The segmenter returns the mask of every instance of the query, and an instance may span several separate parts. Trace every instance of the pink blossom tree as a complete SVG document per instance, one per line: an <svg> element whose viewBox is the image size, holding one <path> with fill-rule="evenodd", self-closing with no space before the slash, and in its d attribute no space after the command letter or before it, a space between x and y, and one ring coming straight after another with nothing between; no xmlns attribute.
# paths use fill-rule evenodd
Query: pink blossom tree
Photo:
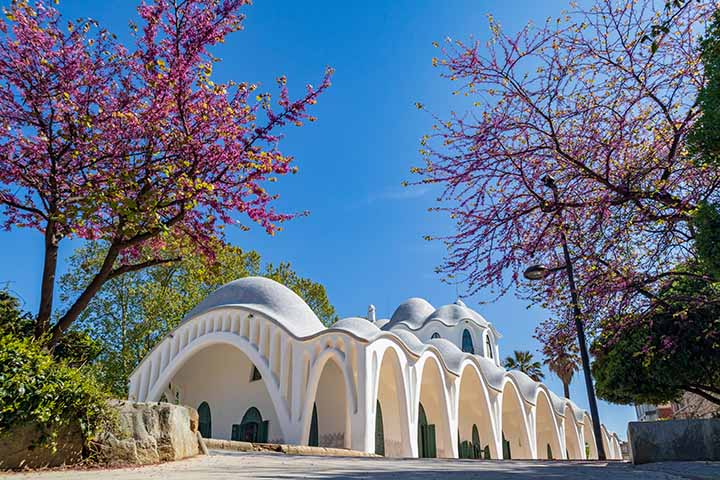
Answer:
<svg viewBox="0 0 720 480"><path fill-rule="evenodd" d="M520 277L528 265L564 266L561 248L562 234L567 238L586 321L592 327L595 319L642 311L658 298L658 291L669 278L693 275L682 263L693 257L691 217L700 203L717 194L719 172L696 164L685 149L686 135L698 116L697 94L704 81L699 55L699 39L714 8L713 2L691 2L677 13L670 29L655 36L653 45L643 40L649 27L663 18L663 6L651 0L624 2L599 0L589 9L574 7L560 17L509 35L490 17L491 38L486 44L448 40L434 63L456 87L453 94L466 96L473 106L465 113L452 112L447 119L436 115L436 126L421 142L425 165L412 170L422 178L416 182L442 184L439 209L455 220L456 232L439 238L447 244L448 254L439 271L454 280L466 283L471 294L491 285L498 295L516 286L523 294L555 310L561 320L568 307L567 279L562 268L531 288ZM573 323L562 320L543 325L543 332L573 332ZM557 198L548 186L547 175L557 184Z"/></svg>
<svg viewBox="0 0 720 480"><path fill-rule="evenodd" d="M105 282L120 275L177 259L177 246L194 245L202 254L212 255L210 238L222 234L223 224L245 227L245 218L260 225L271 234L280 229L279 224L296 215L276 212L271 203L276 197L263 186L295 170L291 157L278 150L279 129L288 124L300 125L313 119L306 110L330 84L330 69L317 89L308 84L306 92L296 100L290 98L284 77L278 78L279 94L276 102L252 83L215 83L212 79L213 66L218 60L208 50L242 27L242 9L250 0L154 0L137 8L142 22L134 28L135 45L125 46L91 20L68 22L47 2L16 0L5 11L5 19L0 22L0 204L4 206L5 229L29 227L44 233L44 264L35 334L55 344ZM108 248L102 263L83 290L52 323L55 278L61 241L73 238L104 241Z"/></svg>

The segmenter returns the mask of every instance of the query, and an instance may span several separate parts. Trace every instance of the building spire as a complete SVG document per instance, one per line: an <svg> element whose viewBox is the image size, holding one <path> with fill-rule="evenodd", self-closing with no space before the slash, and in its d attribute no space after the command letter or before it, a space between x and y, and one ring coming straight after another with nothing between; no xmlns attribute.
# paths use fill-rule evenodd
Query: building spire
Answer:
<svg viewBox="0 0 720 480"><path fill-rule="evenodd" d="M370 304L368 308L367 319L371 322L375 322L376 320L375 306L371 304Z"/></svg>

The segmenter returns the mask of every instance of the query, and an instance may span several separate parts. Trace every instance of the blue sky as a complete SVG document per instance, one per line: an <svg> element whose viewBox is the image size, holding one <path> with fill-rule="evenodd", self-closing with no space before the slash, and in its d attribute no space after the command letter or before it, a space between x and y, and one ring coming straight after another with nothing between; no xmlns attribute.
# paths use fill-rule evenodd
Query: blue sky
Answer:
<svg viewBox="0 0 720 480"><path fill-rule="evenodd" d="M277 206L286 211L311 211L309 216L286 223L282 233L271 238L258 227L247 233L230 229L228 240L246 249L255 249L271 262L290 261L299 273L324 284L340 316L364 316L370 303L376 305L379 317L389 317L396 306L408 297L421 296L437 306L455 301L457 288L441 283L434 271L445 253L442 244L423 241L423 235L449 233L453 225L439 214L427 212L438 192L430 188L402 188L401 181L410 179L409 168L420 163L419 138L430 130L431 118L414 107L417 100L441 116L451 108L464 108L451 93L451 86L430 63L437 51L431 44L448 36L459 39L488 37L486 14L490 13L508 30L517 30L527 21L541 22L548 16L557 15L568 3L563 0L518 0L499 2L484 0L372 0L361 2L336 1L257 0L255 5L246 9L245 31L234 34L214 53L224 60L215 70L220 79L257 82L273 92L275 77L285 73L292 93L301 94L306 83L319 83L326 65L336 68L332 89L322 96L314 111L319 121L299 129L289 129L282 145L283 151L296 157L300 172L271 185L282 196ZM22 297L30 310L37 307L42 259L42 236L36 231L0 232L0 282L11 282L9 287ZM484 293L463 300L493 323L504 336L499 345L504 356L516 349L530 350L538 356L539 343L531 337L535 326L549 314L538 308L527 309L527 302L509 296L491 304L479 304L493 296ZM124 0L61 0L59 8L69 18L91 16L122 38L126 38L128 20L135 17L135 2ZM601 421L625 439L627 421L634 420L633 408L600 402ZM577 376L571 388L572 400L587 409L583 380ZM561 394L561 383L546 372L548 385ZM73 245L66 245L60 253L68 256Z"/></svg>

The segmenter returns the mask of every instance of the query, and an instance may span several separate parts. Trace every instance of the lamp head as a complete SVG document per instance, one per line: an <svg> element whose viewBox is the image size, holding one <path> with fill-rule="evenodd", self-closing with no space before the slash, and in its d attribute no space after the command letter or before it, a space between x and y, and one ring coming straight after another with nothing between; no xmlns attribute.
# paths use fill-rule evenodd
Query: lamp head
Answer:
<svg viewBox="0 0 720 480"><path fill-rule="evenodd" d="M525 278L532 281L541 280L545 278L549 272L548 268L541 264L537 264L529 267L525 270L523 274Z"/></svg>

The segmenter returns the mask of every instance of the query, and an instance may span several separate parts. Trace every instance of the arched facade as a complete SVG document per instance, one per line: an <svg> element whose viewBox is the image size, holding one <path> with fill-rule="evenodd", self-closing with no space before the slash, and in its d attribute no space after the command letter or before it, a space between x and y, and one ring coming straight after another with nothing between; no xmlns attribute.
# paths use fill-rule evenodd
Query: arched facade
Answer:
<svg viewBox="0 0 720 480"><path fill-rule="evenodd" d="M261 277L248 277L223 286L202 302L144 359L130 377L129 398L140 401L157 401L162 397L203 410L201 420L207 418L206 434L223 439L245 437L274 443L309 444L353 449L399 457L413 457L433 449L437 457L503 458L503 434L513 458L566 458L585 458L585 443L589 444L590 458L598 458L588 414L518 372L506 372L499 364L498 333L491 324L460 301L438 308L419 298L404 301L390 319L374 320L374 307L368 318L349 317L326 329L302 299L280 284ZM608 458L620 458L618 437L603 430Z"/></svg>
<svg viewBox="0 0 720 480"><path fill-rule="evenodd" d="M529 421L531 417L525 412L526 406L515 383L511 380L506 380L502 393L501 416L501 426L502 436L507 444L505 448L509 447L510 459L531 459L536 458L534 446L535 444L531 437Z"/></svg>
<svg viewBox="0 0 720 480"><path fill-rule="evenodd" d="M499 440L492 410L490 392L479 370L472 363L468 363L463 369L459 384L458 407L458 431L460 442L468 442L475 447L475 443L478 443L483 454L482 458L488 456L493 459L502 458L502 453L498 448Z"/></svg>
<svg viewBox="0 0 720 480"><path fill-rule="evenodd" d="M564 435L559 428L558 423L558 418L553 411L550 398L544 390L539 390L535 404L535 449L537 458L542 459L566 459Z"/></svg>

